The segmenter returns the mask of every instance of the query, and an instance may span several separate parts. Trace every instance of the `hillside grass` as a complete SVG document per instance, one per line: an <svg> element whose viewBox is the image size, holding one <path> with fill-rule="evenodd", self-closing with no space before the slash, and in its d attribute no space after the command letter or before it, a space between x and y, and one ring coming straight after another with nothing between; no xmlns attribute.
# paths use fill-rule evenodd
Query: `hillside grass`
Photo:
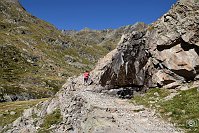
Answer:
<svg viewBox="0 0 199 133"><path fill-rule="evenodd" d="M163 118L168 121L172 122L176 127L183 128L188 133L199 133L199 90L195 88L183 91L178 91L179 94L178 94L171 99L167 100L163 99L172 93L167 89L153 88L155 89L149 89L146 94L143 95L135 96L132 100L133 103L138 104L145 105L146 107L155 109L158 114Z"/></svg>
<svg viewBox="0 0 199 133"><path fill-rule="evenodd" d="M19 117L21 116L25 108L26 109L27 109L39 103L40 102L47 100L48 99L39 99L35 100L23 101L7 102L5 103L0 103L0 126L2 127L6 125L11 123Z"/></svg>
<svg viewBox="0 0 199 133"><path fill-rule="evenodd" d="M61 122L62 120L61 112L60 109L58 109L53 112L53 113L46 116L45 116L43 124L42 124L40 129L39 129L38 133L50 133L50 132L49 128L53 125L55 125Z"/></svg>
<svg viewBox="0 0 199 133"><path fill-rule="evenodd" d="M0 100L3 99L3 95L17 94L28 93L35 96L33 98L41 98L51 96L55 94L61 87L64 83L68 77L78 75L86 70L92 70L98 60L98 59L102 57L108 53L107 49L95 43L95 38L91 41L87 42L87 40L82 40L78 37L71 37L63 34L52 25L47 22L43 21L28 13L21 7L17 4L13 4L5 0L0 0L0 9L2 12L0 15ZM69 56L73 58L74 62L70 62L65 58ZM87 31L81 35L87 36ZM98 34L95 36L101 36ZM113 46L111 44L111 49Z"/></svg>

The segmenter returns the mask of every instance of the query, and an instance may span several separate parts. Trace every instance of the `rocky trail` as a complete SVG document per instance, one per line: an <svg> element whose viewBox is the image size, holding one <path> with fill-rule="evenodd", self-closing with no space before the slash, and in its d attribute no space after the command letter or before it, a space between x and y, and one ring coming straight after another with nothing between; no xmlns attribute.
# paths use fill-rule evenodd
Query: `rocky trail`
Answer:
<svg viewBox="0 0 199 133"><path fill-rule="evenodd" d="M86 101L92 109L92 112L89 113L89 119L91 120L87 120L90 124L91 125L87 127L87 132L98 133L122 133L120 132L127 133L175 133L182 132L182 130L177 129L172 125L164 121L160 118L159 118L155 112L146 108L141 105L136 105L132 104L129 100L125 99L121 99L103 93L99 93L92 91L93 86L89 86L84 89L83 89L73 92L76 93ZM85 87L81 87L79 88L83 88Z"/></svg>
<svg viewBox="0 0 199 133"><path fill-rule="evenodd" d="M67 133L131 133L179 133L184 132L180 129L176 129L171 123L166 122L157 115L154 110L148 109L141 105L135 105L126 99L122 99L103 93L96 92L96 85L85 86L80 83L76 82L77 84L67 83L57 95L53 99L40 103L36 106L32 108L25 110L22 116L15 121L8 127L6 133L24 133L28 132L33 133L37 132L44 131L42 125L43 121L47 115L50 115L57 110L60 110L62 119L60 123L52 125L49 129L45 130L46 132Z"/></svg>

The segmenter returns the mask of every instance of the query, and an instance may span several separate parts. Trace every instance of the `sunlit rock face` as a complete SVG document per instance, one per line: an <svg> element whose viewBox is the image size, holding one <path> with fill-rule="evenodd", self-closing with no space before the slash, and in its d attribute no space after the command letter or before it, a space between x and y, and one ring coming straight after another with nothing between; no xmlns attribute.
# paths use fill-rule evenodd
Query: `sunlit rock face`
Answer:
<svg viewBox="0 0 199 133"><path fill-rule="evenodd" d="M127 34L123 35L117 49L99 62L99 66L94 70L94 76L97 72L96 80L97 79L101 85L110 88L114 88L127 86L150 87L158 87L175 88L184 82L197 80L199 77L199 9L199 2L195 0L187 1L189 0L181 0L176 3L168 12L155 22L147 27L142 27L142 30L132 31Z"/></svg>
<svg viewBox="0 0 199 133"><path fill-rule="evenodd" d="M199 2L195 0L182 0L177 2L177 4L172 7L171 10L162 17L148 28L147 36L148 36L147 42L147 46L152 56L153 60L157 60L155 64L157 68L153 75L153 82L161 85L162 86L168 86L169 84L173 84L180 83L192 80L196 80L199 73L199 49L198 45L199 39Z"/></svg>

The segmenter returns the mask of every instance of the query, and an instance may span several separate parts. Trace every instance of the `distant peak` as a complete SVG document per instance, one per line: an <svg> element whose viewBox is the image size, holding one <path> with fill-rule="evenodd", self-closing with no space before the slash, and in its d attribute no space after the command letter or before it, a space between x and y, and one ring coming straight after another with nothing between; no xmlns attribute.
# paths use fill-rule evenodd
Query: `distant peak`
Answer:
<svg viewBox="0 0 199 133"><path fill-rule="evenodd" d="M87 27L85 27L85 28L80 31L91 31L93 30Z"/></svg>

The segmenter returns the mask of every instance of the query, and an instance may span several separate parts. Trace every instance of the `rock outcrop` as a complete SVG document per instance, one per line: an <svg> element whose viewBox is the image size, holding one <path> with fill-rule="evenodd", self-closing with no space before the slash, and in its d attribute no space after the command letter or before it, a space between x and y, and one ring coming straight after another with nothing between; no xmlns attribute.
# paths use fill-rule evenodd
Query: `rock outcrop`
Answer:
<svg viewBox="0 0 199 133"><path fill-rule="evenodd" d="M97 64L97 68L93 71L96 72L100 69L102 71L101 75L97 74L92 74L94 75L101 76L98 78L100 78L98 82L103 86L115 86L113 87L120 86L127 86L132 85L139 86L143 86L145 81L145 75L144 67L146 64L148 60L148 56L145 50L145 43L143 37L146 33L145 26L139 29L144 31L134 31L130 34L127 34L123 35L117 48L110 53L103 59ZM104 61L106 60L110 60L108 62ZM102 64L104 65L99 65Z"/></svg>
<svg viewBox="0 0 199 133"><path fill-rule="evenodd" d="M196 78L199 73L199 49L198 45L199 39L199 10L199 3L194 0L189 1L181 0L176 5L172 7L172 9L157 21L148 28L148 37L147 44L150 54L151 52L152 59L154 63L158 69L154 72L153 77L154 81L161 85L167 85L176 82L180 83L183 82L196 80Z"/></svg>
<svg viewBox="0 0 199 133"><path fill-rule="evenodd" d="M199 37L198 33L199 29L199 3L194 0L188 1L182 0L177 2L177 4L173 6L171 10L160 18L159 20L145 28L143 26L142 31L133 32L123 35L118 47L112 53L111 58L109 54L108 59L102 59L102 61L98 63L98 65L94 71L94 76L95 74L97 78L100 85L105 86L109 89L114 88L125 86L132 87L160 87L173 88L177 87L184 82L197 80L199 72L199 46L198 48ZM99 65L104 63L104 60L106 60L106 65Z"/></svg>
<svg viewBox="0 0 199 133"><path fill-rule="evenodd" d="M140 32L132 32L134 33L124 35L122 38L121 42L122 43L118 46L116 54L112 57L112 61L110 65L106 66L105 71L101 77L100 82L102 86L108 85L117 86L130 86L128 85L143 86L145 83L145 79L146 75L144 69L145 65L147 64L148 58L147 54L145 50L145 42L141 39L144 35L146 33ZM131 39L133 40L128 40Z"/></svg>

